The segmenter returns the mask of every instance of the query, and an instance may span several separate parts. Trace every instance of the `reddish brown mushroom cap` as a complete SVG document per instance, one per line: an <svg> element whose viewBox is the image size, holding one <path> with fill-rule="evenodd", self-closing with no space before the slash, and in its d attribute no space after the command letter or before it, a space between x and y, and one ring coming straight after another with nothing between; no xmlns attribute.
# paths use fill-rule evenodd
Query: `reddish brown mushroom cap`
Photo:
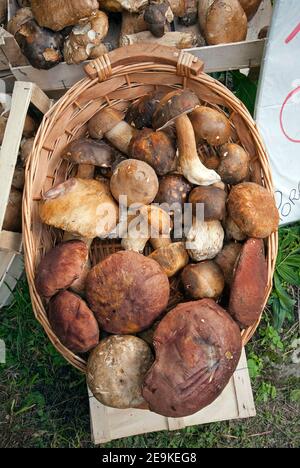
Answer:
<svg viewBox="0 0 300 468"><path fill-rule="evenodd" d="M153 128L157 130L168 126L180 116L187 114L193 111L196 107L200 105L199 99L195 93L187 89L179 90L173 91L165 95L160 102L158 107L153 117Z"/></svg>
<svg viewBox="0 0 300 468"><path fill-rule="evenodd" d="M86 294L88 302L100 325L106 332L117 334L134 334L150 326L167 306L170 292L169 282L167 276L162 270L158 263L133 251L123 251L111 255L93 268L89 274L87 280Z"/></svg>
<svg viewBox="0 0 300 468"><path fill-rule="evenodd" d="M66 289L72 285L82 274L88 258L88 248L85 242L77 240L72 240L70 241L61 243L49 251L41 261L38 267L37 271L35 284L38 292L41 296L47 298L51 297L61 290Z"/></svg>
<svg viewBox="0 0 300 468"><path fill-rule="evenodd" d="M68 291L62 291L50 300L48 314L50 323L53 330L63 345L75 353L85 353L96 347L99 342L99 329L98 324L92 312L81 298L75 294Z"/></svg>
<svg viewBox="0 0 300 468"><path fill-rule="evenodd" d="M258 320L263 309L264 301L266 296L267 280L267 265L264 253L264 244L262 239L249 239L243 246L235 272L232 284L228 311L239 324L243 327L247 327L252 325Z"/></svg>
<svg viewBox="0 0 300 468"><path fill-rule="evenodd" d="M151 410L166 417L184 417L195 413L213 402L222 392L235 370L241 354L242 342L238 326L225 311L212 300L206 299L200 301L184 303L179 305L165 316L156 329L154 336L154 345L156 353L156 361L146 376L143 388L143 395Z"/></svg>

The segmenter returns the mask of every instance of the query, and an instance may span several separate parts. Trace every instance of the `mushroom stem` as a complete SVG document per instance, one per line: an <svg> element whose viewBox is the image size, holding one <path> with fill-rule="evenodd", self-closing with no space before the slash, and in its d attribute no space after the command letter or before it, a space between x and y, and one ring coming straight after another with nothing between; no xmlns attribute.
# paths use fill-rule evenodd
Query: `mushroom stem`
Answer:
<svg viewBox="0 0 300 468"><path fill-rule="evenodd" d="M152 247L156 250L158 249L167 247L172 243L170 237L161 237L157 238L151 238L150 242L151 242Z"/></svg>
<svg viewBox="0 0 300 468"><path fill-rule="evenodd" d="M118 124L111 130L106 133L105 136L110 143L119 150L125 154L128 154L129 146L130 142L132 138L135 134L136 130L132 127L125 121L122 121Z"/></svg>
<svg viewBox="0 0 300 468"><path fill-rule="evenodd" d="M220 176L213 170L207 169L201 162L198 156L197 149L193 127L187 115L182 115L175 120L178 141L179 155L179 164L181 172L189 182L198 185L208 186L220 181Z"/></svg>

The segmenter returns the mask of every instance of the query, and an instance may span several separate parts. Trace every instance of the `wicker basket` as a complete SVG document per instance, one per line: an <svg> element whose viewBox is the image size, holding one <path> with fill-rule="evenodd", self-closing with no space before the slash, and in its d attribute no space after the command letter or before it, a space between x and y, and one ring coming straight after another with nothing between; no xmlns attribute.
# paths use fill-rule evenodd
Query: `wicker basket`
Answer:
<svg viewBox="0 0 300 468"><path fill-rule="evenodd" d="M230 113L230 119L236 130L238 140L250 154L252 162L252 180L263 185L273 194L273 187L269 163L265 148L254 122L246 108L226 87L202 72L203 63L190 54L167 47L146 44L131 46L116 50L86 66L87 77L78 83L63 96L45 116L35 140L33 151L29 160L26 172L26 183L23 204L23 229L25 256L25 264L33 308L37 320L41 323L54 346L72 365L84 372L86 368L86 361L65 348L59 341L52 330L48 321L45 306L35 287L35 271L43 255L57 242L63 237L61 232L42 224L38 214L39 204L43 194L53 186L66 180L72 173L72 167L60 159L60 153L68 142L86 135L88 120L103 107L110 106L123 110L127 108L130 102L146 94L154 89L163 88L167 89L185 87L192 89L205 104L225 110ZM121 248L116 241L97 241L93 242L92 253L92 263L97 262ZM277 250L277 233L267 239L268 281L267 300L271 290ZM182 298L177 286L178 280L173 279L171 286L172 293L169 308L174 307ZM251 338L260 321L242 332L244 345Z"/></svg>

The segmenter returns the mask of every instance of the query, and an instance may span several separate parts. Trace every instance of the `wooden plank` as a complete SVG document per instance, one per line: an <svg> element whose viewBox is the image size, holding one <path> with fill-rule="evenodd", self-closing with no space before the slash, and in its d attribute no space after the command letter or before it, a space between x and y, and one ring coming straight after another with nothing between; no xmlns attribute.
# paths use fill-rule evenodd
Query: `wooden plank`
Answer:
<svg viewBox="0 0 300 468"><path fill-rule="evenodd" d="M0 231L0 250L3 251L9 251L17 254L22 252L22 234L13 232L6 231L2 231L1 233Z"/></svg>
<svg viewBox="0 0 300 468"><path fill-rule="evenodd" d="M0 252L0 265L5 264L6 270L2 276L0 275L1 280L0 283L0 309L5 306L9 305L12 299L12 292L23 273L24 269L23 261L22 256L11 253L5 254L4 252ZM4 258L4 254L6 257Z"/></svg>
<svg viewBox="0 0 300 468"><path fill-rule="evenodd" d="M171 418L166 418L149 411L132 409L128 410L121 410L105 407L98 402L89 391L89 396L92 439L95 444L98 444L125 437L162 430L177 430L184 427L209 423L219 421L252 417L256 415L250 380L247 367L247 362L244 349L236 371L225 390L215 402L194 415L184 418L175 419Z"/></svg>

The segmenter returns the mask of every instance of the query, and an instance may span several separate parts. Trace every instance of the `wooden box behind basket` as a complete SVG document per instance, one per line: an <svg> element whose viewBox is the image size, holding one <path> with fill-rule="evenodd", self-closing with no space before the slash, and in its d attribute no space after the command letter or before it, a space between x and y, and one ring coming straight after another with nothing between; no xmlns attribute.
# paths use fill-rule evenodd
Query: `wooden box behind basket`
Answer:
<svg viewBox="0 0 300 468"><path fill-rule="evenodd" d="M237 131L237 138L250 154L252 162L252 180L263 185L272 193L273 188L267 154L254 122L244 105L226 88L218 82L202 72L203 63L191 55L171 48L146 45L140 46L132 46L115 50L100 60L90 63L85 69L89 76L78 83L61 98L46 115L39 130L27 169L23 208L23 234L25 253L25 263L33 307L37 319L41 322L53 344L67 360L82 371L86 370L86 361L81 357L73 354L61 344L51 329L43 302L35 288L35 271L43 255L57 242L62 239L62 233L41 223L39 215L39 206L43 193L70 176L73 169L60 159L61 152L68 142L87 134L87 121L104 106L111 106L125 111L131 101L150 92L155 88L172 89L178 87L187 87L194 91L205 105L218 106L230 114L230 118ZM96 240L92 248L92 256L93 264L121 248L117 241L104 241ZM272 286L272 279L277 250L277 233L267 238L268 278L268 289L266 302ZM177 291L175 278L172 283L171 308L182 299ZM254 332L259 322L243 332L243 342L247 342Z"/></svg>

